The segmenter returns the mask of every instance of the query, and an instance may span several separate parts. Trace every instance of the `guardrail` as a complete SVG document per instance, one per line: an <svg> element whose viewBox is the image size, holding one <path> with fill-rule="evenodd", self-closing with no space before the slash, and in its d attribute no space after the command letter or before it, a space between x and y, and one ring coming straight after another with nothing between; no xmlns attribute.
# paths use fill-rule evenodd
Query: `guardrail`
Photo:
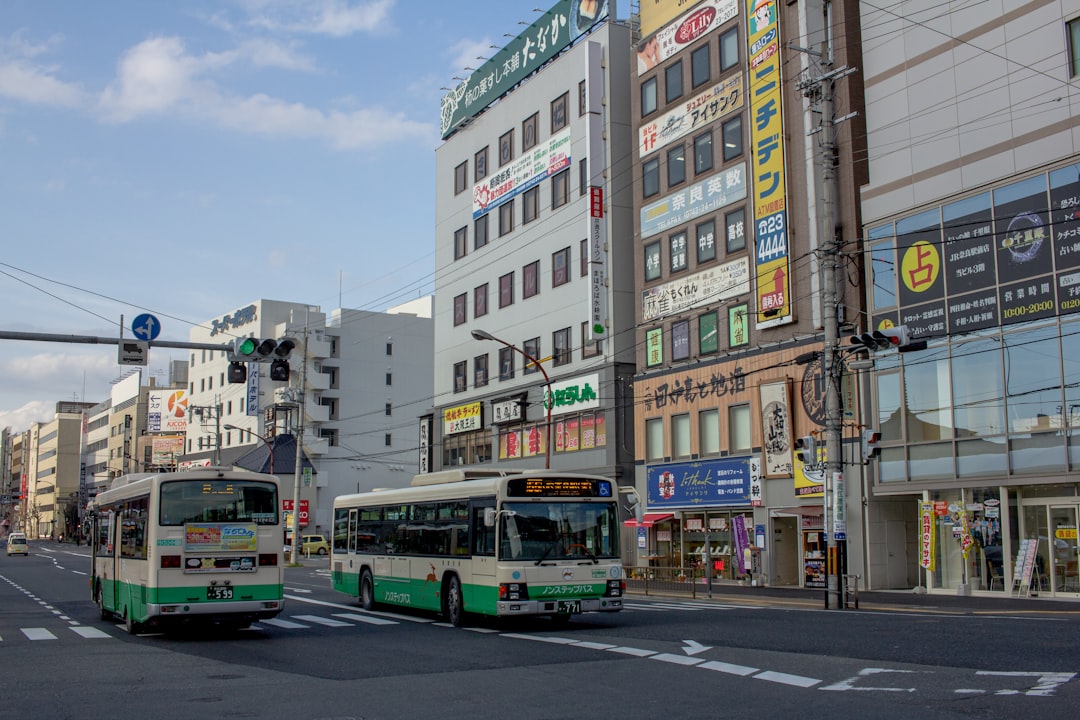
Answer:
<svg viewBox="0 0 1080 720"><path fill-rule="evenodd" d="M626 582L628 591L647 595L653 593L686 595L692 598L708 595L709 585L700 568L688 567L644 567L626 566L625 570L627 575ZM752 582L749 575L742 579L736 580L713 578L712 583L713 588L723 585L744 584L749 586Z"/></svg>

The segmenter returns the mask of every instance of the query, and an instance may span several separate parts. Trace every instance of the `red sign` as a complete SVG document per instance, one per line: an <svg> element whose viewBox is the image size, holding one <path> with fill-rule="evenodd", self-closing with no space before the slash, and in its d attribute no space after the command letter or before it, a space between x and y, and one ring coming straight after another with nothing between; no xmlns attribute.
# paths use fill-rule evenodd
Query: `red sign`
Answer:
<svg viewBox="0 0 1080 720"><path fill-rule="evenodd" d="M595 218L604 218L603 207L603 188L590 185L590 217Z"/></svg>
<svg viewBox="0 0 1080 720"><path fill-rule="evenodd" d="M300 506L299 519L301 527L305 527L308 525L309 517L309 500L300 500ZM282 499L282 510L286 512L291 512L293 508L293 499Z"/></svg>

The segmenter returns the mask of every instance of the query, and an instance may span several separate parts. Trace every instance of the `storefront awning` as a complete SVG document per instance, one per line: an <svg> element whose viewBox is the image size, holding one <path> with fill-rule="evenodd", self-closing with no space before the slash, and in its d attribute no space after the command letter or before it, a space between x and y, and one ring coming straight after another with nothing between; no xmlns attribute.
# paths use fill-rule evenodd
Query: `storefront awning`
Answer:
<svg viewBox="0 0 1080 720"><path fill-rule="evenodd" d="M641 523L637 522L634 518L624 521L624 525L630 527L651 527L655 524L673 518L673 514L657 514L644 513Z"/></svg>

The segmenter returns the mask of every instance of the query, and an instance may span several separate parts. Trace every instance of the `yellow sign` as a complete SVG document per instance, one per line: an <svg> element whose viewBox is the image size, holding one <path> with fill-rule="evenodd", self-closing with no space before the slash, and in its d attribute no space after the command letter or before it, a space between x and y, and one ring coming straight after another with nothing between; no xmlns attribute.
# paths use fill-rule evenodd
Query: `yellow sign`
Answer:
<svg viewBox="0 0 1080 720"><path fill-rule="evenodd" d="M639 0L640 34L643 38L651 34L683 12L687 11L701 0Z"/></svg>
<svg viewBox="0 0 1080 720"><path fill-rule="evenodd" d="M915 293L919 293L932 288L940 273L942 264L940 255L936 246L926 241L918 241L904 252L901 262L901 279L907 289Z"/></svg>
<svg viewBox="0 0 1080 720"><path fill-rule="evenodd" d="M448 435L482 428L481 401L443 409L444 434Z"/></svg>

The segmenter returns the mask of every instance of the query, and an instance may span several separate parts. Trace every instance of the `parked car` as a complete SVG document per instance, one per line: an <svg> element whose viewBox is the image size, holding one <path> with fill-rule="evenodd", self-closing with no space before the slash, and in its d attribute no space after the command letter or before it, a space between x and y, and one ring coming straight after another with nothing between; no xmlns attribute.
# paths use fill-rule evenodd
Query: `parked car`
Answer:
<svg viewBox="0 0 1080 720"><path fill-rule="evenodd" d="M329 546L325 538L320 535L306 535L302 537L301 554L306 555L327 555L329 552ZM287 553L291 552L291 544L286 544L283 550Z"/></svg>
<svg viewBox="0 0 1080 720"><path fill-rule="evenodd" d="M7 555L21 554L27 557L29 547L27 539L24 533L14 532L8 535L6 549Z"/></svg>

